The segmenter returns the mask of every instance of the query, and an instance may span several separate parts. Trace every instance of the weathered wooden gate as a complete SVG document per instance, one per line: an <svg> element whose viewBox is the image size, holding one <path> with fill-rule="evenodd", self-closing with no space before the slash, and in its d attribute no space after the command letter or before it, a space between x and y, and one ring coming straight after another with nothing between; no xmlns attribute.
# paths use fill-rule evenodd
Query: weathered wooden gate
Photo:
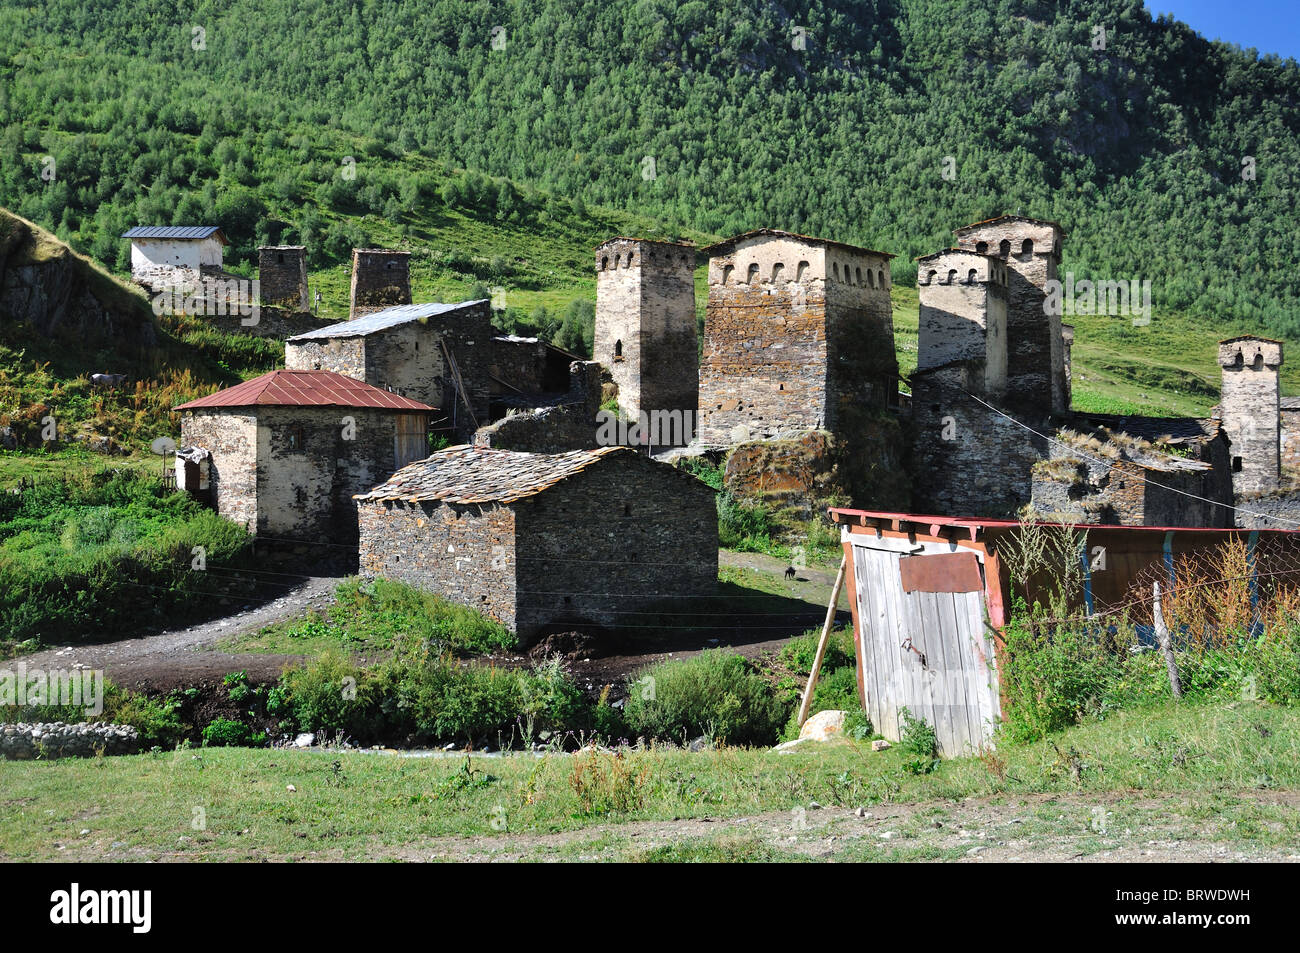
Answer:
<svg viewBox="0 0 1300 953"><path fill-rule="evenodd" d="M395 451L395 468L400 468L409 463L427 458L430 454L428 443L426 416L419 414L400 414L396 416Z"/></svg>
<svg viewBox="0 0 1300 953"><path fill-rule="evenodd" d="M985 610L982 553L950 546L885 537L851 536L859 629L857 639L866 709L877 731L889 739L899 739L903 709L934 727L941 755L952 756L973 753L985 747L1001 714L992 638Z"/></svg>

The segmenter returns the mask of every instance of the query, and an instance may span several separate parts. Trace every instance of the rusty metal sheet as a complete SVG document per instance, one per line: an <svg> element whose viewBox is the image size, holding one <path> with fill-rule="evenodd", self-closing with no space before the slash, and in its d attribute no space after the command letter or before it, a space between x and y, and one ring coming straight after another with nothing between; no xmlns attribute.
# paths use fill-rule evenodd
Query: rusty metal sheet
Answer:
<svg viewBox="0 0 1300 953"><path fill-rule="evenodd" d="M971 551L943 554L910 556L902 558L899 563L902 586L905 592L969 592L982 591L984 587L977 555Z"/></svg>

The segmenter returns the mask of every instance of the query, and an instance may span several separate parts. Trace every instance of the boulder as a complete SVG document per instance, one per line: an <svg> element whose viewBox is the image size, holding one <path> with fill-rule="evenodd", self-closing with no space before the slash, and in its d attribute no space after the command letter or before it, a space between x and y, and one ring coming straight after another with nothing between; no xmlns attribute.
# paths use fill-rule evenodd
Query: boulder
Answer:
<svg viewBox="0 0 1300 953"><path fill-rule="evenodd" d="M840 710L825 710L813 715L805 722L800 731L799 740L808 740L825 741L842 734L844 722L847 712Z"/></svg>

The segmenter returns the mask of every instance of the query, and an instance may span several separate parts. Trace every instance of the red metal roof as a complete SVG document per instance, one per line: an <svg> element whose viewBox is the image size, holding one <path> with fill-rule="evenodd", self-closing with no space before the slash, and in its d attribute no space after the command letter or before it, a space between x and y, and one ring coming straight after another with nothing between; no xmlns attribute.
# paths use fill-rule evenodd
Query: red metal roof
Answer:
<svg viewBox="0 0 1300 953"><path fill-rule="evenodd" d="M191 410L222 407L273 406L321 406L387 409L408 412L430 412L436 409L426 404L330 371L320 370L276 370L240 384L178 406L174 410Z"/></svg>
<svg viewBox="0 0 1300 953"><path fill-rule="evenodd" d="M977 531L984 528L997 529L1010 529L1020 525L1020 521L1011 519L968 517L953 517L917 514L911 514L832 507L829 512L834 522L853 522L860 518L939 527L950 527ZM1227 528L1184 526L1161 526L1075 523L1075 528L1081 531L1104 530L1118 530L1138 532L1231 533L1251 532L1249 528ZM1300 530L1260 529L1259 533L1272 534L1300 534ZM1050 526L1065 525L1048 521L1038 521L1037 525Z"/></svg>

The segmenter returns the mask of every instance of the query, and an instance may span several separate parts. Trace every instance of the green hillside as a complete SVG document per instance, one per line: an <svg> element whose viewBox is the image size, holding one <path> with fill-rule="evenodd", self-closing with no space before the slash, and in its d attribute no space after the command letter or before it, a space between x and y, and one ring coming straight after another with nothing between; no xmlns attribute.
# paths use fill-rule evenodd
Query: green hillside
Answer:
<svg viewBox="0 0 1300 953"><path fill-rule="evenodd" d="M250 275L258 243L305 242L326 317L345 313L349 248L365 244L410 248L416 299L459 298L504 288L507 330L539 331L579 350L594 294L590 247L614 233L706 239L749 227L772 226L817 233L893 252L901 364L911 366L908 330L915 327L914 256L950 244L952 226L1009 211L1060 220L1068 231L1063 269L1081 277L1152 280L1156 315L1150 327L1134 328L1123 318L1076 318L1076 397L1084 408L1201 413L1215 401L1214 339L1247 330L1300 337L1300 302L1291 276L1300 257L1300 233L1293 227L1300 159L1300 67L1207 41L1170 19L1152 20L1138 0L960 2L904 0L814 3L527 0L500 3L397 0L203 0L182 9L136 0L93 5L56 0L38 6L0 0L0 202L122 274L128 247L118 236L131 224L220 223L235 243L227 257L232 270Z"/></svg>

